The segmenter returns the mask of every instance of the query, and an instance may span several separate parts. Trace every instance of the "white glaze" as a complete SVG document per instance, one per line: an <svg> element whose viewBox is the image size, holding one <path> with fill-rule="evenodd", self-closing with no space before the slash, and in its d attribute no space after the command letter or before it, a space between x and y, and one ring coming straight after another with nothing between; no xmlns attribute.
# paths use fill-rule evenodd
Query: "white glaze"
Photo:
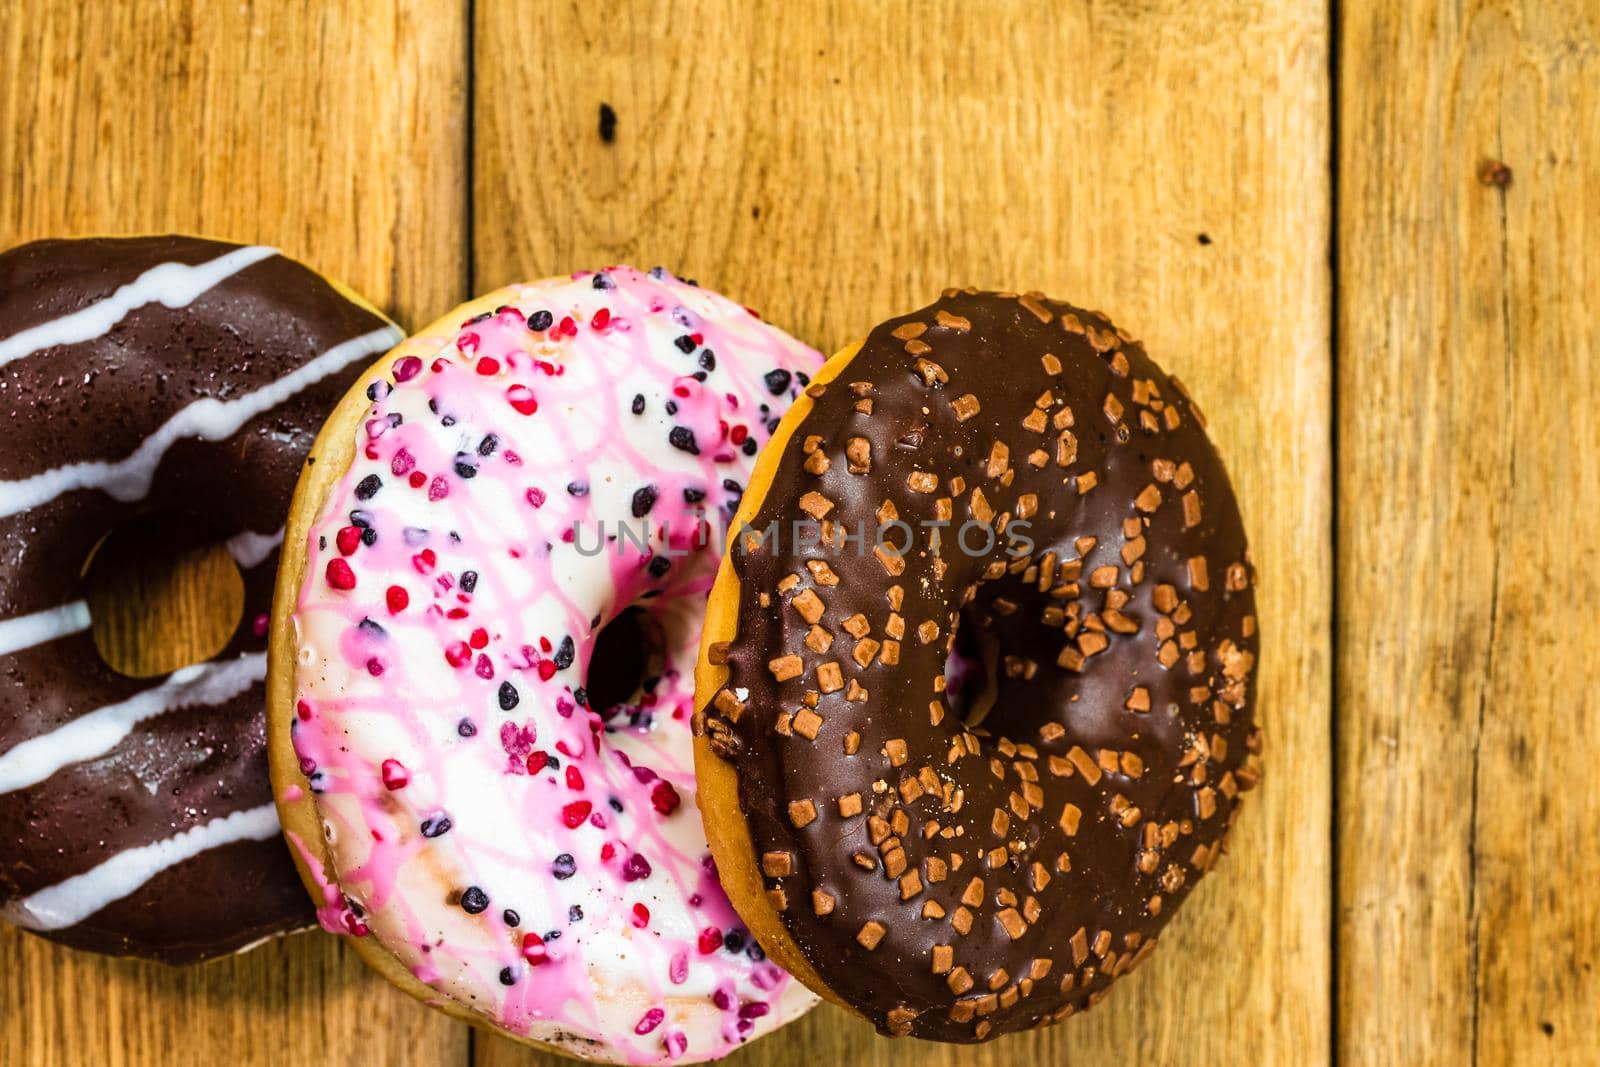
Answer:
<svg viewBox="0 0 1600 1067"><path fill-rule="evenodd" d="M0 907L0 914L17 926L37 931L59 930L77 924L105 907L129 895L163 871L214 848L242 840L267 840L281 832L275 807L269 804L237 812L193 827L169 838L119 853L86 872Z"/></svg>
<svg viewBox="0 0 1600 1067"><path fill-rule="evenodd" d="M52 608L0 621L0 656L7 655L88 630L92 621L86 601L80 599Z"/></svg>
<svg viewBox="0 0 1600 1067"><path fill-rule="evenodd" d="M199 264L163 263L146 271L133 281L118 288L108 297L70 314L25 330L0 341L0 367L50 347L81 343L105 335L134 309L155 302L174 309L184 307L226 279L247 267L277 254L274 248L254 246L234 249L212 260Z"/></svg>
<svg viewBox="0 0 1600 1067"><path fill-rule="evenodd" d="M201 663L176 670L160 684L123 700L92 710L47 733L23 741L0 754L0 795L37 784L70 764L98 757L112 750L141 722L183 707L219 705L264 680L266 669L266 653L249 653L232 660Z"/></svg>
<svg viewBox="0 0 1600 1067"><path fill-rule="evenodd" d="M68 491L97 487L118 501L137 501L146 495L162 457L178 441L189 437L219 442L233 435L249 420L281 404L295 394L358 361L390 348L402 337L396 329L385 326L335 346L286 375L235 400L223 401L210 397L196 400L176 413L131 454L119 461L87 461L54 468L24 479L0 482L0 518L18 513L51 501Z"/></svg>

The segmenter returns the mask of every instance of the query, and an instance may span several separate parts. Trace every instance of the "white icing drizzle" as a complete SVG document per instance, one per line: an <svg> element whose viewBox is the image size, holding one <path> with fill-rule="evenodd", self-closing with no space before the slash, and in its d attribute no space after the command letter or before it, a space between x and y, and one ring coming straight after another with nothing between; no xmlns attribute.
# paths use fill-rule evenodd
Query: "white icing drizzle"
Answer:
<svg viewBox="0 0 1600 1067"><path fill-rule="evenodd" d="M237 432L246 422L353 363L394 346L402 336L395 327L384 326L337 345L266 386L227 402L210 396L193 402L173 415L131 454L118 462L90 461L61 466L21 480L0 481L0 517L10 516L48 502L71 490L99 488L118 501L132 501L144 498L164 453L181 439L224 440Z"/></svg>
<svg viewBox="0 0 1600 1067"><path fill-rule="evenodd" d="M217 705L236 696L265 679L266 653L250 653L229 661L213 661L181 668L158 685L119 702L94 709L47 733L25 740L0 755L0 795L37 784L66 766L105 754L115 747L141 722L183 707Z"/></svg>
<svg viewBox="0 0 1600 1067"><path fill-rule="evenodd" d="M150 268L133 281L120 287L108 297L70 314L20 332L0 342L0 367L50 347L80 343L105 335L134 309L155 302L174 309L184 307L226 279L253 264L278 254L275 248L254 246L235 249L204 263L191 265L169 262Z"/></svg>
<svg viewBox="0 0 1600 1067"><path fill-rule="evenodd" d="M74 925L107 906L132 894L161 872L212 849L243 840L265 840L280 834L276 807L270 803L200 824L166 839L120 852L88 871L0 907L0 915L19 926L36 931L60 930Z"/></svg>
<svg viewBox="0 0 1600 1067"><path fill-rule="evenodd" d="M250 530L245 530L231 537L226 543L227 550L238 565L245 569L250 569L260 564L282 543L286 530L280 527L274 534L260 534Z"/></svg>
<svg viewBox="0 0 1600 1067"><path fill-rule="evenodd" d="M7 655L86 630L90 627L90 614L86 601L79 599L56 607L0 621L0 655Z"/></svg>

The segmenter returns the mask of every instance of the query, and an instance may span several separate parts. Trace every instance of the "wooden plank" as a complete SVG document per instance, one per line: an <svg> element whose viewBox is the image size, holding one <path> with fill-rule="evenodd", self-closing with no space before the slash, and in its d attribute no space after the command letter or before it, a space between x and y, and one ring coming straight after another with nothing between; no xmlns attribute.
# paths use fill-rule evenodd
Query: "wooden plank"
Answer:
<svg viewBox="0 0 1600 1067"><path fill-rule="evenodd" d="M1600 8L1581 2L1391 4L1364 0L1346 6L1340 49L1339 577L1340 809L1339 963L1341 1058L1353 1064L1594 1063L1600 996L1594 969L1600 946L1590 887L1600 882L1600 853L1593 836L1600 800L1586 784L1600 755L1600 666L1589 644L1600 537L1588 507L1600 492L1600 323L1593 311L1600 256ZM1509 165L1509 185L1483 180L1487 160Z"/></svg>
<svg viewBox="0 0 1600 1067"><path fill-rule="evenodd" d="M736 296L827 351L846 343L889 314L922 304L949 283L1038 289L1111 310L1201 397L1238 484L1261 572L1267 784L1245 811L1229 862L1198 892L1150 962L1085 1019L976 1050L884 1041L830 1007L729 1062L965 1065L1097 1061L1138 1051L1150 1062L1314 1063L1329 1056L1331 550L1328 41L1322 4L1301 12L1193 0L1121 5L887 2L849 6L813 0L589 4L480 0L476 6L475 288L623 260L647 267L658 262ZM504 1041L480 1039L476 1061L487 1066L539 1061ZM618 115L612 144L598 135L602 101Z"/></svg>
<svg viewBox="0 0 1600 1067"><path fill-rule="evenodd" d="M420 0L376 0L354 7L308 4L220 5L194 0L112 5L16 0L0 21L0 247L45 235L182 230L272 244L349 283L407 322L425 318L465 296L464 10ZM234 959L183 972L71 952L0 926L0 1063L22 1065L128 1065L465 1063L468 1032L389 989L334 940L319 933L288 939ZM155 643L178 637L175 628L146 634Z"/></svg>

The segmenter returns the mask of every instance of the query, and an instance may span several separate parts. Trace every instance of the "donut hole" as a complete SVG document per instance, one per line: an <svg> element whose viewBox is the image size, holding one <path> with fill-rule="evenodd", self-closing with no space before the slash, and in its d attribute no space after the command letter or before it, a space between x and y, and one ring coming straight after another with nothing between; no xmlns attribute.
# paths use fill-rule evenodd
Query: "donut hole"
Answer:
<svg viewBox="0 0 1600 1067"><path fill-rule="evenodd" d="M625 610L603 628L597 636L585 678L589 706L609 720L625 707L638 704L648 690L653 689L662 665L662 642L659 628L642 608L634 607Z"/></svg>
<svg viewBox="0 0 1600 1067"><path fill-rule="evenodd" d="M944 662L945 702L953 714L969 728L979 727L994 706L997 686L995 668L999 654L999 642L995 635L964 613L958 615L954 646Z"/></svg>
<svg viewBox="0 0 1600 1067"><path fill-rule="evenodd" d="M85 567L84 582L95 647L106 664L122 675L139 679L158 676L214 657L226 647L238 626L244 603L244 582L237 565L223 544L215 541L204 525L178 516L157 513L140 516L115 528L97 545Z"/></svg>

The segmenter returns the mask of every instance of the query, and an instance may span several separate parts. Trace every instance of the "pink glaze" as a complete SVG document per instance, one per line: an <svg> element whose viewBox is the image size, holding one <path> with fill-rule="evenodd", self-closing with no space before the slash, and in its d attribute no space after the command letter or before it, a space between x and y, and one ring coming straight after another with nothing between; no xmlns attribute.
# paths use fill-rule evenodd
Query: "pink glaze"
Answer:
<svg viewBox="0 0 1600 1067"><path fill-rule="evenodd" d="M323 926L373 936L426 985L502 1028L589 1058L635 1063L713 1059L808 1010L815 999L758 951L717 882L696 808L690 729L695 649L725 525L754 466L754 453L821 357L734 303L665 275L620 268L507 288L475 303L453 331L406 341L352 443L355 460L310 529L307 574L297 607L296 748L325 827L327 869L296 842L324 886ZM589 709L583 687L598 632L628 607L641 606L661 632L660 673L623 706Z"/></svg>

